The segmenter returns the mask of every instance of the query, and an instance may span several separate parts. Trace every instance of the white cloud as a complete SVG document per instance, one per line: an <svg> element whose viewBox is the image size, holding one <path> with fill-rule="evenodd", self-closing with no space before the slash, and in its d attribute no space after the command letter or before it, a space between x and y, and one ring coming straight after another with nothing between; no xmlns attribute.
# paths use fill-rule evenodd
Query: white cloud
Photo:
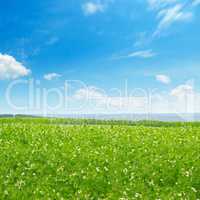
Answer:
<svg viewBox="0 0 200 200"><path fill-rule="evenodd" d="M48 73L50 74L45 74L44 77L44 79L49 81L57 78L61 77L61 75L56 73Z"/></svg>
<svg viewBox="0 0 200 200"><path fill-rule="evenodd" d="M159 34L164 30L169 27L175 22L185 22L191 20L193 16L193 13L190 11L185 11L182 4L177 4L172 7L168 8L167 8L160 10L157 16L160 20L160 21L156 30L154 33L154 37L155 36Z"/></svg>
<svg viewBox="0 0 200 200"><path fill-rule="evenodd" d="M193 83L192 83L189 81L184 84L180 85L179 84L176 88L172 89L169 95L172 97L171 104L174 109L176 112L183 113L191 113L200 112L200 105L199 107L200 99L200 93L194 90ZM171 98L169 97L168 97L169 99Z"/></svg>
<svg viewBox="0 0 200 200"><path fill-rule="evenodd" d="M10 79L15 79L20 77L27 76L31 71L25 67L22 63L18 62L15 58L11 56L6 54L1 54L0 52L0 78L1 80Z"/></svg>
<svg viewBox="0 0 200 200"><path fill-rule="evenodd" d="M100 3L90 2L86 2L86 3L82 5L82 9L85 15L92 15L97 13L98 12L103 12L105 8L103 4L99 2Z"/></svg>
<svg viewBox="0 0 200 200"><path fill-rule="evenodd" d="M178 97L182 98L183 97L186 95L194 93L193 87L191 85L187 84L183 84L181 85L180 85L173 89L170 93L171 96Z"/></svg>
<svg viewBox="0 0 200 200"><path fill-rule="evenodd" d="M158 74L160 75L156 75L156 80L160 82L165 84L169 84L171 81L170 77L167 76L162 74Z"/></svg>
<svg viewBox="0 0 200 200"><path fill-rule="evenodd" d="M135 58L133 57L137 58L141 58L146 59L151 58L155 56L156 56L156 52L155 54L152 50L146 50L142 51L138 51L127 54L129 55L119 56L115 56L111 59L118 59L131 58Z"/></svg>

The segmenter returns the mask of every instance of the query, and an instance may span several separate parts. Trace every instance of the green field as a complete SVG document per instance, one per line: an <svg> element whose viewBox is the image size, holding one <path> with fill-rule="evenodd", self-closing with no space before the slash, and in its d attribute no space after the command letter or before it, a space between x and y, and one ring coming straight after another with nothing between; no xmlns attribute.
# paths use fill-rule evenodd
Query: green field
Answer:
<svg viewBox="0 0 200 200"><path fill-rule="evenodd" d="M200 199L200 123L194 123L133 122L84 120L48 119L25 119L17 118L15 119L0 119L0 199L53 199L75 199L79 200L98 199L128 200L130 199L165 200L174 199L193 200Z"/></svg>

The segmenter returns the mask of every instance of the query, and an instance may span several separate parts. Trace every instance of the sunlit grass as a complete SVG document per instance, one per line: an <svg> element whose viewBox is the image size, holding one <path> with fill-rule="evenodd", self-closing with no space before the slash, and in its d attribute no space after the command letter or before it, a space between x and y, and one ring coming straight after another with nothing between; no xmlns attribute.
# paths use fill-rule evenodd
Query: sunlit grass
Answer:
<svg viewBox="0 0 200 200"><path fill-rule="evenodd" d="M141 123L134 126L122 125L80 125L73 125L67 126L59 121L35 119L21 120L18 119L6 120L1 119L0 124L0 199L165 199L196 199L200 198L200 127L189 124L184 126L168 126L164 127L164 122L161 127L156 126L152 127Z"/></svg>

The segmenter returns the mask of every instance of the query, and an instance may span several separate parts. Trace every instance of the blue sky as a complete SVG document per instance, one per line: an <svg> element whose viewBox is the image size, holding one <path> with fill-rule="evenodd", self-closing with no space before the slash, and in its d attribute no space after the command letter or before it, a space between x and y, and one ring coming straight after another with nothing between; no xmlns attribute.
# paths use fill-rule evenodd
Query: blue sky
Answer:
<svg viewBox="0 0 200 200"><path fill-rule="evenodd" d="M127 81L129 92L135 88L150 89L156 88L159 94L166 93L167 99L174 90L179 89L183 92L187 91L188 81L193 80L192 92L194 92L194 82L195 84L195 94L198 93L200 80L200 44L200 28L199 24L200 16L200 0L194 0L100 0L45 0L41 1L10 0L1 2L0 13L0 91L3 97L0 103L2 113L18 112L9 107L6 98L6 90L10 83L18 79L27 80L31 79L40 80L40 86L49 89L53 87L62 87L65 80L81 80L88 88L97 93L96 88L101 88L110 99L112 88L119 88L125 97L124 86ZM26 103L25 97L27 93L25 87L16 87L13 93L14 99L22 105ZM81 91L74 89L72 97ZM57 102L53 96L49 101ZM167 110L160 106L160 112ZM88 107L84 112L93 109ZM105 108L100 111L105 112Z"/></svg>

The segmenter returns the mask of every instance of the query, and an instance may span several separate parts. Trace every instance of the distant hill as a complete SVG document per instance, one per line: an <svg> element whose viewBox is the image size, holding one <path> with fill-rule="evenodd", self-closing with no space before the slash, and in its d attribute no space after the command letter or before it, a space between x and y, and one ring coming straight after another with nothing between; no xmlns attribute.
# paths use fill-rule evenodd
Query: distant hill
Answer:
<svg viewBox="0 0 200 200"><path fill-rule="evenodd" d="M34 118L39 116L29 115L24 115L16 114L18 115L10 114L0 114L0 118L12 118L16 117L29 118Z"/></svg>
<svg viewBox="0 0 200 200"><path fill-rule="evenodd" d="M56 115L48 115L44 117L57 118L65 118L84 119L90 119L109 120L123 120L138 121L143 120L164 121L168 122L173 121L171 122L178 121L182 122L187 121L200 121L200 113L197 113L193 114L76 114ZM45 116L39 115L18 115L20 114L15 115L3 114L4 115L0 115L0 118L10 118L15 117L30 118L43 117Z"/></svg>
<svg viewBox="0 0 200 200"><path fill-rule="evenodd" d="M12 118L16 116L14 115L6 114L2 114L1 113L0 118Z"/></svg>

